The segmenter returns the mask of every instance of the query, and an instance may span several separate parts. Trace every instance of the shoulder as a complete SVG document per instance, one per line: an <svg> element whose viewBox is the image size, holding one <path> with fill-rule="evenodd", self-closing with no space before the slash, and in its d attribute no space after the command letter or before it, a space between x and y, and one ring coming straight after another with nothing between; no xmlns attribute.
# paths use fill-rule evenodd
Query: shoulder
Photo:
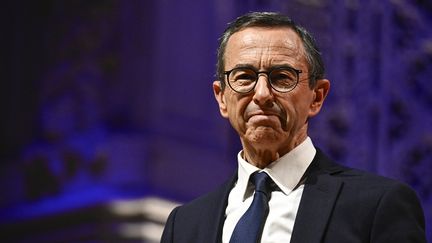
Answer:
<svg viewBox="0 0 432 243"><path fill-rule="evenodd" d="M341 167L344 169L337 173L333 174L334 177L337 178L343 182L345 186L350 187L357 190L368 190L372 191L375 190L387 192L391 193L393 191L410 192L414 193L414 190L407 184L401 181L391 178L379 175L379 174L348 167Z"/></svg>
<svg viewBox="0 0 432 243"><path fill-rule="evenodd" d="M328 187L320 186L329 181L328 185L338 185L337 194L337 199L334 206L332 220L329 227L329 234L333 234L338 235L342 228L347 232L364 232L373 242L426 242L424 238L424 214L418 197L415 191L405 183L400 181L373 173L340 165L332 161L321 152L316 155L316 161L314 169L311 174L313 180L309 186L321 189L328 189Z"/></svg>
<svg viewBox="0 0 432 243"><path fill-rule="evenodd" d="M403 182L374 173L361 170L344 166L334 162L321 151L317 148L317 153L311 166L308 181L311 186L318 180L319 187L324 188L319 182L325 180L333 182L341 185L340 196L345 199L360 201L367 201L376 205L378 203L383 199L387 198L396 199L402 198L401 200L417 204L419 200L417 194L410 186Z"/></svg>
<svg viewBox="0 0 432 243"><path fill-rule="evenodd" d="M223 220L228 194L235 180L235 176L213 191L206 194L190 202L175 208L168 217L162 237L162 242L172 242L175 238L177 242L204 242L210 238L219 238L219 232L218 230L223 222Z"/></svg>
<svg viewBox="0 0 432 243"><path fill-rule="evenodd" d="M372 215L371 226L371 238L380 239L386 239L386 242L426 242L424 238L425 221L424 214L418 195L410 186L403 182L371 173L355 169L351 169L337 176L344 182L344 188L341 192L340 196L344 198L343 202L355 205L362 205L361 209L357 207L355 210L359 213L358 219L363 215Z"/></svg>
<svg viewBox="0 0 432 243"><path fill-rule="evenodd" d="M232 177L219 186L213 190L189 202L183 205L183 207L188 208L194 208L199 207L202 205L214 204L216 202L222 200L226 197L233 186L237 178L236 176L232 176Z"/></svg>
<svg viewBox="0 0 432 243"><path fill-rule="evenodd" d="M203 195L189 202L177 207L176 212L177 217L185 217L190 219L191 216L196 215L197 217L201 217L210 213L213 213L218 211L225 207L227 200L228 195L235 181L236 177L234 176L222 184L214 190Z"/></svg>
<svg viewBox="0 0 432 243"><path fill-rule="evenodd" d="M337 163L332 160L324 154L321 150L317 149L317 153L314 160L315 164L313 169L312 167L312 174L314 170L316 174L328 174L335 179L342 181L346 185L354 186L359 189L361 188L376 189L389 189L394 187L398 188L402 188L406 190L413 190L405 183L388 177L382 176L378 174L358 169L345 166Z"/></svg>

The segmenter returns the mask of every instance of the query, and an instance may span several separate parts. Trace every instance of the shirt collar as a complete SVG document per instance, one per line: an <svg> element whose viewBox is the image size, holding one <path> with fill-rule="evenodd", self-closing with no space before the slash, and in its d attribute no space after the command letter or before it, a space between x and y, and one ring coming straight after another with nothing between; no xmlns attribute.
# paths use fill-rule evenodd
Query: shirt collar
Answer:
<svg viewBox="0 0 432 243"><path fill-rule="evenodd" d="M283 193L287 195L294 190L299 183L306 170L312 161L316 153L316 150L310 138L308 136L305 140L291 151L278 159L262 170L244 160L242 156L243 151L239 152L237 157L239 166L238 167L238 178L237 185L244 194L244 199L249 195L251 187L248 182L250 175L257 171L264 171L268 174Z"/></svg>

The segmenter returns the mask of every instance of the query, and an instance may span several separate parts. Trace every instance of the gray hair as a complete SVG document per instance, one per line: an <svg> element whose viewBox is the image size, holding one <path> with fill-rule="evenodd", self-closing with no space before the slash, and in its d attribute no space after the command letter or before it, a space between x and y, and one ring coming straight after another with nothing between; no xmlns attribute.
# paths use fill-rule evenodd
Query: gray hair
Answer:
<svg viewBox="0 0 432 243"><path fill-rule="evenodd" d="M324 78L325 70L321 54L312 35L302 27L298 25L288 17L279 13L269 12L252 12L239 17L233 22L229 23L219 40L219 47L217 53L216 78L221 81L221 84L224 89L225 85L224 78L225 66L224 57L227 43L229 39L233 34L242 30L248 27L287 27L295 31L302 41L305 51L304 55L308 63L309 79L309 85L311 88L315 86L316 80Z"/></svg>

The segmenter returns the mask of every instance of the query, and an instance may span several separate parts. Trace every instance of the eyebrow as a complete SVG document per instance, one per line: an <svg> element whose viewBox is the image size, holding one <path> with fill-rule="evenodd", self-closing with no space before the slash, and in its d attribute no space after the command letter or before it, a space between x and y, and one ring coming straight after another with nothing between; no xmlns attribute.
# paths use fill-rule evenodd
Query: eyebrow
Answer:
<svg viewBox="0 0 432 243"><path fill-rule="evenodd" d="M233 69L244 68L253 69L251 70L257 71L259 70L252 65L250 64L238 64L236 65L235 65Z"/></svg>
<svg viewBox="0 0 432 243"><path fill-rule="evenodd" d="M242 68L246 68L251 69L255 71L261 71L254 66L250 64L236 64L233 69ZM265 70L271 70L283 68L295 69L297 69L292 66L287 64L281 64L277 65L274 65L267 69Z"/></svg>

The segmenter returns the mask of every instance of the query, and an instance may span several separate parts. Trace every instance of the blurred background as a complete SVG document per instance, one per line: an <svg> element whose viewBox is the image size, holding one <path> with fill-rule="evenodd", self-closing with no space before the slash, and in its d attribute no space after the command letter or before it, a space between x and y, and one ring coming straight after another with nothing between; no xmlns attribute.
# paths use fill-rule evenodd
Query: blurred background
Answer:
<svg viewBox="0 0 432 243"><path fill-rule="evenodd" d="M240 148L237 136L226 121L220 117L211 86L214 76L218 38L229 22L239 15L251 11L276 11L286 13L314 34L321 48L327 68L327 76L332 82L332 90L321 114L311 122L310 134L315 144L340 163L404 181L415 189L422 201L426 216L428 237L432 242L432 84L432 2L428 0L199 0L91 1L18 0L3 2L0 10L1 26L0 108L1 116L0 143L0 242L158 242L166 216L175 205L188 201L214 188L235 172L236 155Z"/></svg>

